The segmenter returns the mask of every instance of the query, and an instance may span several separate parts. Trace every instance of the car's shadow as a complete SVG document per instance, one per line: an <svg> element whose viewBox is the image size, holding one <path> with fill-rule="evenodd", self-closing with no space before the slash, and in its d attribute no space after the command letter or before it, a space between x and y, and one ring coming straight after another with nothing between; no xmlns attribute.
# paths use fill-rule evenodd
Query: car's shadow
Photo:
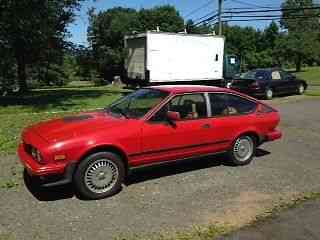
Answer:
<svg viewBox="0 0 320 240"><path fill-rule="evenodd" d="M226 154L218 154L220 155L215 155L198 158L195 158L187 160L183 160L174 162L170 162L158 165L153 165L149 167L138 168L130 172L125 182L126 186L143 182L168 176L176 175L178 174L195 171L203 169L221 166L235 167L233 164L226 160ZM259 148L256 151L256 156L255 160L266 155L270 155L270 152Z"/></svg>
<svg viewBox="0 0 320 240"><path fill-rule="evenodd" d="M166 163L165 164L149 166L149 167L140 168L130 171L130 172L125 181L125 185L127 186L143 182L160 178L198 170L203 169L221 166L235 167L227 161L225 154L219 154L221 155L210 156L199 158L195 158L188 160L179 161ZM56 187L45 188L40 186L37 181L33 181L25 172L24 177L24 181L27 188L30 192L37 200L42 201L53 201L71 198L75 196L79 199L85 200L78 196L74 190L72 184ZM255 160L257 160L260 158L271 153L258 147Z"/></svg>

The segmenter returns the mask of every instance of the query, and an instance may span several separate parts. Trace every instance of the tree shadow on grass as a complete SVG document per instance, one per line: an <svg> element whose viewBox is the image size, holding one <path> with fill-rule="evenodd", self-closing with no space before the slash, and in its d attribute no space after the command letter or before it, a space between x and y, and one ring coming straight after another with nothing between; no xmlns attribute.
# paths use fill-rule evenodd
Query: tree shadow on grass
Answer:
<svg viewBox="0 0 320 240"><path fill-rule="evenodd" d="M125 94L126 93L120 90L110 89L80 89L50 89L46 90L32 91L19 95L0 96L0 107L15 106L32 107L34 111L41 111L49 108L54 108L58 107L62 110L66 110L76 105L78 105L72 101L78 101L82 99L93 98L97 98L103 95L107 97L109 96L111 97L115 95Z"/></svg>
<svg viewBox="0 0 320 240"><path fill-rule="evenodd" d="M220 154L216 155L180 161L173 162L169 162L164 164L141 168L133 170L130 172L125 181L125 185L127 186L152 180L161 178L163 177L176 175L184 173L189 172L210 168L222 166L235 167L230 162L226 160L226 154ZM30 177L25 170L24 174L24 178L25 184L27 188L36 199L40 201L54 201L76 197L81 200L87 200L78 195L71 184L63 186L55 187L44 188L46 187L41 187L37 181L33 181ZM259 158L270 154L270 152L262 149L257 149L255 161L259 159Z"/></svg>

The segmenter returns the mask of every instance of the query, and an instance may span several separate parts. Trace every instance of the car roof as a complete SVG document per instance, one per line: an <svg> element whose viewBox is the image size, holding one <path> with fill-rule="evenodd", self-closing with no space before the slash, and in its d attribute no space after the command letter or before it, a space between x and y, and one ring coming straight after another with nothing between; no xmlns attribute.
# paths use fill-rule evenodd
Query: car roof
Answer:
<svg viewBox="0 0 320 240"><path fill-rule="evenodd" d="M202 85L160 85L158 86L154 86L148 87L148 88L160 90L168 92L177 94L178 93L184 93L203 92L235 92L229 89L217 87Z"/></svg>

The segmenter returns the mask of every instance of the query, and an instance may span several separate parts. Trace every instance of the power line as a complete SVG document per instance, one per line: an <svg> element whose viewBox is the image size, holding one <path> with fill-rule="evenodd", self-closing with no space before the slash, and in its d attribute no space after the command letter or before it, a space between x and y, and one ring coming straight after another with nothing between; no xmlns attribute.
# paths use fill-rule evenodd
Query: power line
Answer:
<svg viewBox="0 0 320 240"><path fill-rule="evenodd" d="M249 10L247 9L253 10L257 10L262 8L252 7L231 7L233 8L229 7L231 8L224 8L224 10ZM276 8L275 6L274 8Z"/></svg>
<svg viewBox="0 0 320 240"><path fill-rule="evenodd" d="M300 8L290 8L274 9L258 10L247 10L241 11L224 11L224 13L234 14L247 13L259 13L272 12L289 11L296 11L309 10L313 10L320 9L320 7L304 7Z"/></svg>
<svg viewBox="0 0 320 240"><path fill-rule="evenodd" d="M236 16L223 16L223 18L231 18L235 17L240 18L250 18L255 17L253 18L267 17L271 18L276 17L281 17L286 18L281 15L242 15L238 16L238 15ZM320 15L291 15L290 18L293 17L291 18L298 17L319 17Z"/></svg>
<svg viewBox="0 0 320 240"><path fill-rule="evenodd" d="M193 15L194 14L204 8L210 5L213 1L214 0L211 0L207 2L203 5L198 8L195 9L189 13L184 16L184 18L186 18Z"/></svg>
<svg viewBox="0 0 320 240"><path fill-rule="evenodd" d="M318 18L320 17L320 15L308 15L310 16L303 15L299 15L288 17L283 17L280 15L272 17L262 16L257 16L258 18L240 19L231 19L223 20L224 23L231 22L241 22L260 21L271 21L284 19L293 20L307 19ZM212 23L215 24L218 22L216 22L217 18L215 19L213 19L205 23L210 24ZM230 18L230 16L224 16L224 18ZM250 16L253 17L257 17L255 16ZM236 17L240 17L242 16L238 16Z"/></svg>
<svg viewBox="0 0 320 240"><path fill-rule="evenodd" d="M217 11L213 11L201 17L194 20L192 21L197 22L206 18L208 18L208 17L213 15L217 13Z"/></svg>
<svg viewBox="0 0 320 240"><path fill-rule="evenodd" d="M246 2L239 0L230 0L230 1L241 4L246 6L250 6L258 8L265 8L270 9L274 7L269 6L262 6L251 3Z"/></svg>
<svg viewBox="0 0 320 240"><path fill-rule="evenodd" d="M302 17L286 18L281 17L277 18L258 18L254 19L256 18L250 19L232 19L222 21L224 22L242 22L259 21L266 21L271 20L271 21L284 19L295 20L306 19L317 18L320 16L314 17L306 17L300 16Z"/></svg>
<svg viewBox="0 0 320 240"><path fill-rule="evenodd" d="M218 14L216 14L214 15L209 17L199 22L194 24L194 26L197 26L203 24L201 23L205 23L209 21L216 20L218 16Z"/></svg>
<svg viewBox="0 0 320 240"><path fill-rule="evenodd" d="M309 10L313 10L320 9L320 7L304 7L302 8L294 8L274 9L256 10L235 11L224 11L224 14L231 14L252 13L259 13L276 12L284 12L289 11L293 12L296 11ZM203 19L205 17L202 17L203 21L202 19L201 21L194 24L194 26L197 26L202 24L205 23L207 24L217 20L216 17L217 19L218 14L213 14L215 15L210 16L205 19ZM255 17L254 15L251 17Z"/></svg>

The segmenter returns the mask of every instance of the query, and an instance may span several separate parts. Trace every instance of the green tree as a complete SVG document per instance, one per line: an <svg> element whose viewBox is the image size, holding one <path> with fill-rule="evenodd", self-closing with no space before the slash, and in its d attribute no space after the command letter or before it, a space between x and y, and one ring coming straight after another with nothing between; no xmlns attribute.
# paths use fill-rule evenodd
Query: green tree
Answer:
<svg viewBox="0 0 320 240"><path fill-rule="evenodd" d="M121 68L125 54L123 46L124 40L124 36L138 31L140 26L136 10L132 9L117 7L118 8L113 8L106 11L95 14L94 9L89 10L89 15L90 25L88 29L88 40L92 49L94 58L96 61L96 68L103 78L108 79L112 78L112 74L119 74L123 71Z"/></svg>
<svg viewBox="0 0 320 240"><path fill-rule="evenodd" d="M184 30L184 21L177 10L176 10L174 6L166 5L162 6L160 6L150 9L141 9L138 14L139 18L139 21L141 25L140 31L154 30L158 27L159 27L161 31L168 32L180 32Z"/></svg>
<svg viewBox="0 0 320 240"><path fill-rule="evenodd" d="M304 9L309 7L316 6L312 0L286 0L282 5L283 12L282 15L281 26L289 32L285 37L283 37L280 43L285 48L287 52L291 57L296 67L296 71L300 71L302 66L302 62L310 61L310 59L316 59L320 54L320 43L319 39L320 34L319 19L319 13L320 13L318 9ZM297 9L295 10L287 10L289 9Z"/></svg>
<svg viewBox="0 0 320 240"><path fill-rule="evenodd" d="M276 22L272 21L270 25L264 30L263 35L263 46L264 50L269 49L274 50L276 45L276 42L279 36L279 28Z"/></svg>
<svg viewBox="0 0 320 240"><path fill-rule="evenodd" d="M245 27L224 25L224 34L226 38L226 52L229 53L236 54L240 57L242 65L242 69L245 70L248 68L256 67L256 62L255 55L257 48L257 33L255 29L251 27Z"/></svg>
<svg viewBox="0 0 320 240"><path fill-rule="evenodd" d="M73 19L74 15L74 10L78 8L80 0L70 0L66 1L56 0L0 0L0 42L5 42L7 50L11 51L14 61L12 64L17 66L17 74L19 82L20 90L25 90L27 87L27 65L37 63L45 59L49 61L54 51L63 49L65 45L66 27ZM0 47L1 53L3 52L3 47Z"/></svg>
<svg viewBox="0 0 320 240"><path fill-rule="evenodd" d="M207 34L212 33L214 32L214 28L213 30L212 26L204 24L202 25L194 25L194 22L192 20L188 20L186 24L186 27L187 33L192 34Z"/></svg>

